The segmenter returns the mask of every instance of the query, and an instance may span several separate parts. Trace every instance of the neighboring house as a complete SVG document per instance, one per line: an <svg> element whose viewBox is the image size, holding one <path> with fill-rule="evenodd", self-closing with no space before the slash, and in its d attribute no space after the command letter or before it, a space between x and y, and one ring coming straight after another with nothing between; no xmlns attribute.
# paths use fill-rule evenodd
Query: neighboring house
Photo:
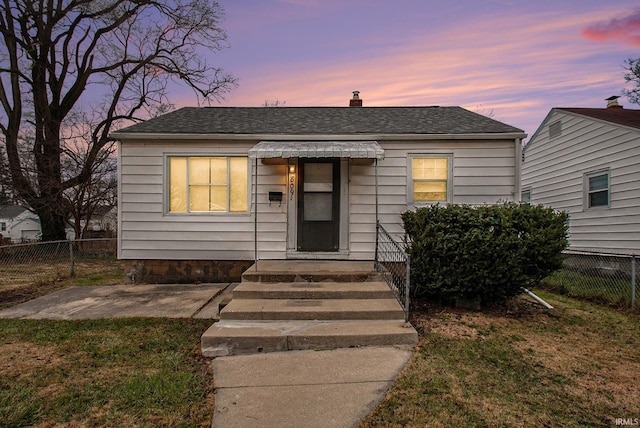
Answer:
<svg viewBox="0 0 640 428"><path fill-rule="evenodd" d="M111 238L117 236L117 206L113 205L102 205L95 208L87 225L85 220L81 220L81 227L83 228L87 226L84 235L84 239L105 238ZM72 226L67 226L66 231L67 239L72 240L77 239L75 230ZM75 221L72 217L71 222Z"/></svg>
<svg viewBox="0 0 640 428"><path fill-rule="evenodd" d="M117 206L105 205L96 207L87 226L87 230L92 237L112 237L116 235L117 231Z"/></svg>
<svg viewBox="0 0 640 428"><path fill-rule="evenodd" d="M640 254L640 110L623 109L617 102L615 97L610 97L608 108L553 108L546 117L524 149L524 161L522 171L522 199L568 212L570 216L570 244L572 249L592 250Z"/></svg>
<svg viewBox="0 0 640 428"><path fill-rule="evenodd" d="M40 222L38 216L22 206L16 205L0 205L0 234L4 242L18 243L31 241L39 239L41 232Z"/></svg>
<svg viewBox="0 0 640 428"><path fill-rule="evenodd" d="M105 206L100 206L94 213L92 220L90 221L89 230L104 232L110 236L115 236L117 233L117 205L107 205Z"/></svg>
<svg viewBox="0 0 640 428"><path fill-rule="evenodd" d="M523 131L459 107L361 107L362 100L355 93L349 107L301 107L255 108L233 107L184 108L113 133L119 142L118 255L141 281L229 280L258 259L317 259L374 260L377 220L395 236L402 237L401 212L432 203L490 204L520 199L519 179Z"/></svg>

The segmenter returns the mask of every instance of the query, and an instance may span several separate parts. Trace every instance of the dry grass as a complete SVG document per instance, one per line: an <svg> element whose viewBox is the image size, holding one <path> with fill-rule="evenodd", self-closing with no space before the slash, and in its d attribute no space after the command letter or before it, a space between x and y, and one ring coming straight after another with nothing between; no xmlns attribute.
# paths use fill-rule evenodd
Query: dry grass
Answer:
<svg viewBox="0 0 640 428"><path fill-rule="evenodd" d="M155 426L187 427L210 426L214 405L210 366L200 353L199 338L211 321L205 320L128 319L130 320L55 321L0 320L0 404L0 424L4 427L109 427L113 426L150 427Z"/></svg>
<svg viewBox="0 0 640 428"><path fill-rule="evenodd" d="M110 285L121 284L124 279L124 265L122 261L109 258L101 259L77 261L74 265L75 269L75 276L70 276L69 262L59 263L39 263L35 262L27 264L5 263L0 263L0 309L6 308L71 286L98 285Z"/></svg>
<svg viewBox="0 0 640 428"><path fill-rule="evenodd" d="M473 312L426 306L414 315L412 321L420 333L420 341L416 353L380 406L362 423L360 427L417 426L443 427L458 426L524 427L537 426L614 426L616 418L639 418L640 382L640 318L637 314L621 312L549 294L543 294L557 309L548 311L524 298L517 299L504 309Z"/></svg>

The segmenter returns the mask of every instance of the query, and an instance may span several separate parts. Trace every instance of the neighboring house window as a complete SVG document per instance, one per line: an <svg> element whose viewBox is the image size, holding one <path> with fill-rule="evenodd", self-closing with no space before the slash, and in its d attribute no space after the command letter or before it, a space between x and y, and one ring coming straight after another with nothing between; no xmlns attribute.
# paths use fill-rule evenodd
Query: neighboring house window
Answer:
<svg viewBox="0 0 640 428"><path fill-rule="evenodd" d="M554 138L558 137L562 135L562 123L560 120L549 125L549 136L550 138Z"/></svg>
<svg viewBox="0 0 640 428"><path fill-rule="evenodd" d="M586 208L603 207L609 207L609 196L610 192L609 187L609 171L597 171L599 172L587 173L585 176L585 194Z"/></svg>
<svg viewBox="0 0 640 428"><path fill-rule="evenodd" d="M6 223L4 222L0 222L0 231L6 231L7 227Z"/></svg>
<svg viewBox="0 0 640 428"><path fill-rule="evenodd" d="M414 156L409 159L411 159L411 173L410 190L413 202L446 202L450 193L451 183L451 156Z"/></svg>
<svg viewBox="0 0 640 428"><path fill-rule="evenodd" d="M521 202L526 203L531 203L531 190L530 188L526 188L521 191Z"/></svg>
<svg viewBox="0 0 640 428"><path fill-rule="evenodd" d="M175 213L196 212L248 212L248 161L247 157L169 157L169 212Z"/></svg>

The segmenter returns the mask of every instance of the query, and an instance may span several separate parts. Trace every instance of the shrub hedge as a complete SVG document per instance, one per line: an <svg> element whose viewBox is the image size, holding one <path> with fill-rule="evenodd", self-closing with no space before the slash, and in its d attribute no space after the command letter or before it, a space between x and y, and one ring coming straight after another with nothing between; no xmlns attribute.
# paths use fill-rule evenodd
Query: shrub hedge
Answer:
<svg viewBox="0 0 640 428"><path fill-rule="evenodd" d="M407 239L407 249L411 257L411 291L414 296L436 299L446 303L453 303L460 300L477 301L484 305L502 302L522 292L522 288L537 284L541 279L562 266L562 251L567 248L568 214L538 205L505 203L496 206L436 205L402 213L402 219Z"/></svg>

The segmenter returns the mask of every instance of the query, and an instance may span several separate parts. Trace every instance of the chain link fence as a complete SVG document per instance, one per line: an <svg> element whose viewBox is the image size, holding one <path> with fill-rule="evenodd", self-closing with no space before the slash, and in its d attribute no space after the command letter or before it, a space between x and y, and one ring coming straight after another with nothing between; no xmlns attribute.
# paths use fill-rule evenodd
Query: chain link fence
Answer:
<svg viewBox="0 0 640 428"><path fill-rule="evenodd" d="M615 254L593 251L581 251L571 250L564 252L564 264L562 269L554 273L542 281L541 287L565 295L581 298L603 304L620 307L636 308L636 265L638 256L621 254Z"/></svg>
<svg viewBox="0 0 640 428"><path fill-rule="evenodd" d="M93 239L66 241L58 241L0 246L0 292L27 287L51 283L67 278L82 275L86 275L103 271L116 263L116 238Z"/></svg>

